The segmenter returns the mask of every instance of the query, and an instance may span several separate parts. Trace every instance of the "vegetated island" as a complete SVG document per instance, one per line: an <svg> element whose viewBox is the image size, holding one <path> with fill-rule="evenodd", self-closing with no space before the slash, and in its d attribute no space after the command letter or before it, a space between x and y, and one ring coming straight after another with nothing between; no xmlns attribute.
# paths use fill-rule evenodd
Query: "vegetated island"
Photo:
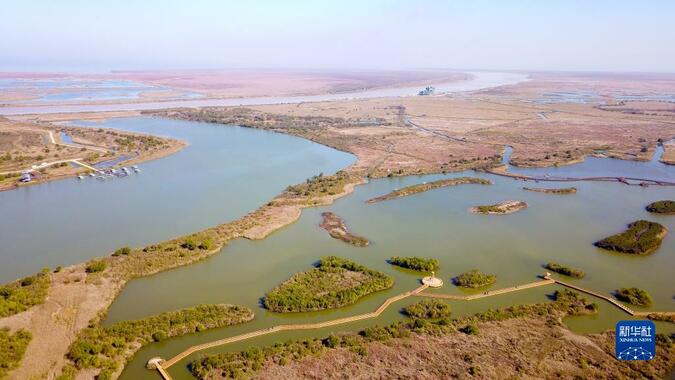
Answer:
<svg viewBox="0 0 675 380"><path fill-rule="evenodd" d="M438 269L440 265L437 259L433 259L418 257L417 256L411 257L402 257L394 256L389 259L388 262L393 265L417 271L430 272Z"/></svg>
<svg viewBox="0 0 675 380"><path fill-rule="evenodd" d="M404 188L396 190L384 195L368 200L367 203L375 203L398 198L412 195L443 187L453 186L465 184L473 184L492 185L491 181L485 179L472 177L457 177L459 178L446 179L404 187Z"/></svg>
<svg viewBox="0 0 675 380"><path fill-rule="evenodd" d="M675 214L675 201L669 200L663 200L661 201L653 202L646 206L646 210L653 213L671 215Z"/></svg>
<svg viewBox="0 0 675 380"><path fill-rule="evenodd" d="M523 209L528 206L526 202L520 201L516 201L510 200L491 205L484 205L476 206L469 209L471 213L487 214L492 215L501 215L514 213Z"/></svg>
<svg viewBox="0 0 675 380"><path fill-rule="evenodd" d="M446 316L438 318L433 314L417 313L410 319L383 326L369 327L357 332L334 333L321 338L288 341L272 345L235 352L226 352L198 357L188 365L193 375L200 379L215 379L236 377L242 374L256 378L303 378L308 374L327 373L336 378L350 378L356 373L363 373L365 367L384 378L413 377L420 373L429 373L431 377L448 378L462 378L466 377L495 378L527 377L536 378L560 377L564 378L643 377L646 372L657 378L664 376L671 371L675 350L672 337L660 333L656 340L660 354L650 361L638 362L616 361L614 350L614 333L579 335L569 330L561 321L564 316L597 313L597 306L569 290L555 291L554 301L538 304L511 306L453 320ZM428 310L426 306L417 305L412 309ZM561 341L560 336L571 337Z"/></svg>
<svg viewBox="0 0 675 380"><path fill-rule="evenodd" d="M543 266L547 269L557 273L576 278L583 278L585 275L584 271L579 269L564 266L554 262L549 262Z"/></svg>
<svg viewBox="0 0 675 380"><path fill-rule="evenodd" d="M575 187L561 188L539 188L523 187L523 190L535 192L538 192L550 194L573 194L577 192L577 188Z"/></svg>
<svg viewBox="0 0 675 380"><path fill-rule="evenodd" d="M475 269L463 273L453 279L453 283L457 286L468 288L477 288L493 284L496 280L496 276L492 274L487 274Z"/></svg>
<svg viewBox="0 0 675 380"><path fill-rule="evenodd" d="M332 203L335 199L351 192L355 185L363 182L363 173L340 171L333 175L313 177L302 183L292 186L256 210L236 220L222 224L191 234L137 248L120 248L109 256L66 267L57 267L43 278L48 282L46 293L39 287L23 286L21 291L30 290L31 295L24 298L36 300L21 303L35 315L44 317L24 319L21 315L2 317L1 323L14 331L16 325L24 328L32 333L32 343L27 347L19 364L12 372L12 376L23 378L59 377L65 369L78 373L65 379L82 376L91 378L91 369L78 371L67 356L70 346L86 329L100 324L100 316L110 305L120 290L130 279L149 275L180 266L196 262L219 252L230 240L242 237L254 240L263 238L272 232L297 220L303 208ZM74 312L78 316L70 323L53 323L54 319L71 321ZM18 280L4 286L17 287ZM45 302L47 293L51 302ZM70 305L66 309L58 305Z"/></svg>
<svg viewBox="0 0 675 380"><path fill-rule="evenodd" d="M634 288L622 288L616 291L615 296L618 300L628 303L632 305L641 306L649 306L653 303L651 296L644 290L638 288L632 287Z"/></svg>
<svg viewBox="0 0 675 380"><path fill-rule="evenodd" d="M331 237L345 242L352 245L360 247L365 247L369 245L368 239L351 233L341 218L337 215L331 212L322 212L322 220L320 227L327 231Z"/></svg>
<svg viewBox="0 0 675 380"><path fill-rule="evenodd" d="M394 283L393 279L380 272L375 271L348 260L334 256L329 256L321 259L315 268L308 271L298 273L272 290L265 296L263 303L266 308L275 312L305 312L336 308L352 304L367 294L391 288Z"/></svg>
<svg viewBox="0 0 675 380"><path fill-rule="evenodd" d="M187 334L246 322L253 319L254 313L248 308L242 306L219 304L203 305L164 313L139 320L125 321L119 322L108 327L97 325L85 329L71 346L67 355L72 362L64 368L63 374L73 376L79 371L89 369L98 372L96 379L104 379L111 378L115 372L121 372L123 366L140 348L149 343Z"/></svg>
<svg viewBox="0 0 675 380"><path fill-rule="evenodd" d="M625 253L641 255L647 255L659 248L663 239L667 234L667 229L662 225L658 223L644 220L639 220L629 224L627 230L621 233L605 238L594 243L594 245L600 248Z"/></svg>

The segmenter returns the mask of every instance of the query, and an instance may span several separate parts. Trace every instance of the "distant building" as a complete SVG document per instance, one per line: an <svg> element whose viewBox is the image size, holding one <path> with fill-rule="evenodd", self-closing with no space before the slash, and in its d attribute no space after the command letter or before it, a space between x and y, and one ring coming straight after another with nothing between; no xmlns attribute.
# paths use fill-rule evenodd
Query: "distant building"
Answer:
<svg viewBox="0 0 675 380"><path fill-rule="evenodd" d="M418 92L418 95L422 96L433 95L435 92L435 88L432 86L427 86L426 88Z"/></svg>
<svg viewBox="0 0 675 380"><path fill-rule="evenodd" d="M30 182L32 179L32 177L30 173L24 173L26 172L22 173L19 180L24 183Z"/></svg>

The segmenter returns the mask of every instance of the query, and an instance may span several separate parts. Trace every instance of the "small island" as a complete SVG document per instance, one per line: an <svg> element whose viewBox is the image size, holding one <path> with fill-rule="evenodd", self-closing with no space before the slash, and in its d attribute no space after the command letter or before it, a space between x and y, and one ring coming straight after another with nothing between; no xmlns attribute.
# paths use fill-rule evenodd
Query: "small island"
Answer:
<svg viewBox="0 0 675 380"><path fill-rule="evenodd" d="M424 299L403 309L403 314L404 314L412 318L423 319L433 319L446 318L451 315L451 310L449 305L441 301L434 299Z"/></svg>
<svg viewBox="0 0 675 380"><path fill-rule="evenodd" d="M554 262L549 262L543 267L554 272L564 275L576 278L583 278L585 275L584 271L574 268L567 267Z"/></svg>
<svg viewBox="0 0 675 380"><path fill-rule="evenodd" d="M577 188L575 187L561 188L537 188L523 187L523 190L535 192L538 192L550 194L556 194L560 195L565 194L573 194L577 192Z"/></svg>
<svg viewBox="0 0 675 380"><path fill-rule="evenodd" d="M615 296L620 301L628 303L632 305L641 306L650 306L652 303L652 299L650 295L644 290L637 288L622 288L616 291Z"/></svg>
<svg viewBox="0 0 675 380"><path fill-rule="evenodd" d="M521 210L526 208L528 206L526 202L520 201L516 201L510 200L491 205L482 205L473 207L468 210L472 213L475 213L493 215L501 215L514 213Z"/></svg>
<svg viewBox="0 0 675 380"><path fill-rule="evenodd" d="M327 231L331 237L340 240L358 247L365 247L369 245L369 242L366 238L352 234L348 229L342 219L337 215L331 212L322 212L322 220L320 227Z"/></svg>
<svg viewBox="0 0 675 380"><path fill-rule="evenodd" d="M675 201L669 200L663 200L661 201L653 202L646 206L646 210L652 213L671 215L675 215Z"/></svg>
<svg viewBox="0 0 675 380"><path fill-rule="evenodd" d="M661 224L644 220L639 220L628 225L628 229L621 233L605 238L594 243L597 247L609 250L625 253L641 255L647 255L659 248L663 239L667 234L667 229Z"/></svg>
<svg viewBox="0 0 675 380"><path fill-rule="evenodd" d="M492 185L491 181L485 179L472 177L457 177L459 178L446 179L414 185L402 188L381 196L368 200L367 203L375 203L398 198L412 195L443 187L453 186L465 184L473 184Z"/></svg>
<svg viewBox="0 0 675 380"><path fill-rule="evenodd" d="M393 265L413 270L418 271L428 272L437 270L439 267L439 263L437 259L431 259L419 257L402 257L394 256L389 259L388 262Z"/></svg>
<svg viewBox="0 0 675 380"><path fill-rule="evenodd" d="M380 272L369 269L352 261L334 256L329 256L321 259L315 268L308 271L298 273L269 292L265 297L263 301L264 306L271 311L284 313L293 312L306 312L337 308L352 304L364 296L379 291L391 288L394 283L393 279Z"/></svg>
<svg viewBox="0 0 675 380"><path fill-rule="evenodd" d="M457 286L468 288L478 288L493 284L496 280L496 275L483 273L476 269L463 273L453 279L453 283Z"/></svg>

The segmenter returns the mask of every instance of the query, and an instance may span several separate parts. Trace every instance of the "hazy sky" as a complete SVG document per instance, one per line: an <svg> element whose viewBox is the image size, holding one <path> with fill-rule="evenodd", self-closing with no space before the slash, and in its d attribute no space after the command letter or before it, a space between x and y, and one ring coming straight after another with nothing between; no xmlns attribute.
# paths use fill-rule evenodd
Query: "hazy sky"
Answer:
<svg viewBox="0 0 675 380"><path fill-rule="evenodd" d="M257 67L312 68L424 68L631 71L675 71L675 1L570 0L558 1L401 1L389 0L332 1L134 0L2 0L0 4L0 70L80 70Z"/></svg>

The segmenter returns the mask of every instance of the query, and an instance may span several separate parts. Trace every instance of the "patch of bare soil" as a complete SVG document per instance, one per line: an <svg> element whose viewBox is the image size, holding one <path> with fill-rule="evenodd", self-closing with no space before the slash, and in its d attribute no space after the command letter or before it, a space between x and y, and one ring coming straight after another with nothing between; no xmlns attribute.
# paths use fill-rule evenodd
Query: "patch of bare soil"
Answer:
<svg viewBox="0 0 675 380"><path fill-rule="evenodd" d="M322 220L320 227L328 232L331 237L359 247L363 247L368 246L369 242L366 238L351 233L342 219L332 212L322 212Z"/></svg>

